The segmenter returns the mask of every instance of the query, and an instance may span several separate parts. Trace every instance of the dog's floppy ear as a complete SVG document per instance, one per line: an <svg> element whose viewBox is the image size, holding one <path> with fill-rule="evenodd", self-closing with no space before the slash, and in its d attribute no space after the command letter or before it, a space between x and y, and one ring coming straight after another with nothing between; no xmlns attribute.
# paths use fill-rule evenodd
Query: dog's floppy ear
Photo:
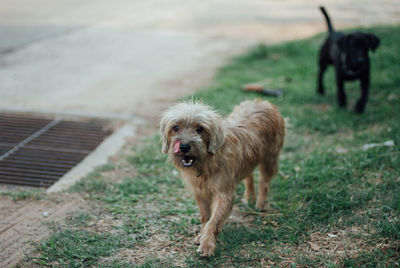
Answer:
<svg viewBox="0 0 400 268"><path fill-rule="evenodd" d="M210 140L208 148L208 152L214 155L217 151L223 144L225 139L225 134L224 130L222 126L222 123L219 119L217 123L216 121L210 130Z"/></svg>
<svg viewBox="0 0 400 268"><path fill-rule="evenodd" d="M166 154L167 152L168 154L169 146L170 146L169 142L167 138L167 120L164 118L162 118L160 122L160 130L162 146L162 152Z"/></svg>
<svg viewBox="0 0 400 268"><path fill-rule="evenodd" d="M379 45L380 44L380 40L376 35L372 34L366 34L367 37L369 41L369 48L370 48L373 53Z"/></svg>

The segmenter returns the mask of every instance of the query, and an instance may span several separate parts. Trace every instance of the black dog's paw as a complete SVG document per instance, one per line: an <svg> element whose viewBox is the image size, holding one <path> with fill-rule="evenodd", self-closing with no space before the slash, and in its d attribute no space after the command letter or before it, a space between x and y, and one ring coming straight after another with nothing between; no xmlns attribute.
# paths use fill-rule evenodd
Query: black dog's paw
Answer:
<svg viewBox="0 0 400 268"><path fill-rule="evenodd" d="M338 104L340 108L346 108L347 104L347 99L345 95L343 94L339 94L338 99Z"/></svg>
<svg viewBox="0 0 400 268"><path fill-rule="evenodd" d="M347 105L346 102L347 101L341 101L339 100L338 104L340 108L341 108L345 109Z"/></svg>
<svg viewBox="0 0 400 268"><path fill-rule="evenodd" d="M358 101L355 107L355 112L358 114L362 114L364 112L365 108L365 103L359 102Z"/></svg>

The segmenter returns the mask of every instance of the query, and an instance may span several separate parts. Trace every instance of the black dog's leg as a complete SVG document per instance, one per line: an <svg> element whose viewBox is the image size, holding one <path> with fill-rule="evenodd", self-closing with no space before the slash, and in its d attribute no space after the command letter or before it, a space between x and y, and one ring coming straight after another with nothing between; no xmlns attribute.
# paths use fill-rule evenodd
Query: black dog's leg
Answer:
<svg viewBox="0 0 400 268"><path fill-rule="evenodd" d="M355 112L360 114L363 113L364 109L365 109L366 103L368 99L369 89L369 85L370 81L369 80L369 74L365 74L361 79L361 95L355 107Z"/></svg>
<svg viewBox="0 0 400 268"><path fill-rule="evenodd" d="M344 91L344 80L340 73L336 71L337 92L338 90L338 102L339 106L343 108L346 107L347 102L346 97L346 95Z"/></svg>
<svg viewBox="0 0 400 268"><path fill-rule="evenodd" d="M323 77L324 73L327 68L328 65L325 62L321 61L320 60L319 68L318 83L318 87L317 92L322 95L326 94L325 93L323 82Z"/></svg>

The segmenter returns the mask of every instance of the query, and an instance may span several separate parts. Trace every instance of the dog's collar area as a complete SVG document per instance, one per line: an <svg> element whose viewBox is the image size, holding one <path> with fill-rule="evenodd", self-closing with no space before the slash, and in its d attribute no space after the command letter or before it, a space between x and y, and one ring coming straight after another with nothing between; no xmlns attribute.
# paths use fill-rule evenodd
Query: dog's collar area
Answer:
<svg viewBox="0 0 400 268"><path fill-rule="evenodd" d="M340 53L340 54L342 66L342 71L348 76L356 76L360 74L364 70L360 70L354 71L349 69L347 65L347 58L345 53L343 52Z"/></svg>

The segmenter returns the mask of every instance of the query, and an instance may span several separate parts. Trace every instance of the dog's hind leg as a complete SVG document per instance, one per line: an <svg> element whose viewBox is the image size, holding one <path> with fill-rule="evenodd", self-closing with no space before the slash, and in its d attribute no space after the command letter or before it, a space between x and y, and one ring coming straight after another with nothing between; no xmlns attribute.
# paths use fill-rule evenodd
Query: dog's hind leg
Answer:
<svg viewBox="0 0 400 268"><path fill-rule="evenodd" d="M242 203L246 204L250 204L248 203L254 204L255 202L255 197L254 182L254 178L252 173L244 179L245 187L245 191L244 195L242 199Z"/></svg>
<svg viewBox="0 0 400 268"><path fill-rule="evenodd" d="M339 107L345 108L347 104L347 100L346 95L344 89L344 80L341 76L337 70L336 80L337 84L337 88L338 96L337 94Z"/></svg>
<svg viewBox="0 0 400 268"><path fill-rule="evenodd" d="M269 185L272 178L277 172L278 168L278 165L277 158L273 159L269 159L269 161L260 164L259 166L261 175L260 180L258 186L258 196L256 206L256 208L260 210L264 210L266 209L266 205L265 201L267 198L268 193L269 189Z"/></svg>
<svg viewBox="0 0 400 268"><path fill-rule="evenodd" d="M331 63L329 59L329 49L327 41L325 41L319 52L318 64L319 68L318 77L318 85L317 92L322 95L326 94L325 93L323 82L323 77L325 72L327 68Z"/></svg>
<svg viewBox="0 0 400 268"><path fill-rule="evenodd" d="M318 82L318 87L317 91L320 95L324 95L325 93L323 82L323 76L328 66L328 65L325 61L321 60L320 60L319 65Z"/></svg>

